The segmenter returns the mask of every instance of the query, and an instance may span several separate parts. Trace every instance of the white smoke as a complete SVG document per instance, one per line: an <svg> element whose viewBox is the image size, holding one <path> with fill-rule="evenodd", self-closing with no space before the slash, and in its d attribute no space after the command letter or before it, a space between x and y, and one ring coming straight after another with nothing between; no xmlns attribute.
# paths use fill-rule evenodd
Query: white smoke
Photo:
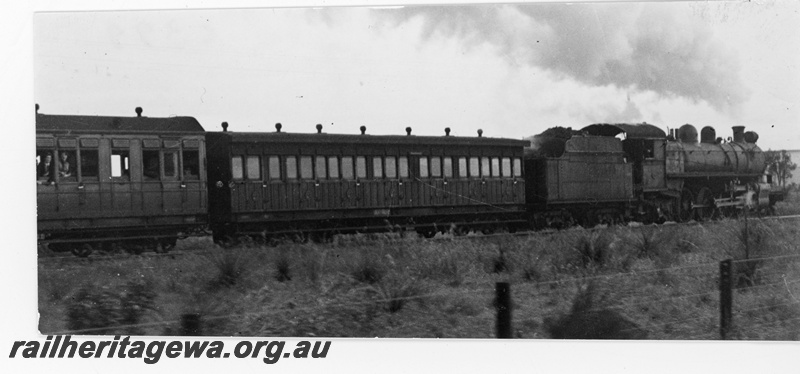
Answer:
<svg viewBox="0 0 800 374"><path fill-rule="evenodd" d="M682 97L695 102L704 101L718 110L731 113L746 99L747 93L739 75L740 68L736 53L715 40L709 26L682 16L675 4L545 4L497 5L453 7L435 6L373 11L393 27L414 19L421 19L423 23L423 37L457 37L468 46L489 43L511 64L524 64L544 69L562 78L570 78L590 86L613 86L631 92L653 92L668 98ZM629 106L626 111L633 118L639 111Z"/></svg>

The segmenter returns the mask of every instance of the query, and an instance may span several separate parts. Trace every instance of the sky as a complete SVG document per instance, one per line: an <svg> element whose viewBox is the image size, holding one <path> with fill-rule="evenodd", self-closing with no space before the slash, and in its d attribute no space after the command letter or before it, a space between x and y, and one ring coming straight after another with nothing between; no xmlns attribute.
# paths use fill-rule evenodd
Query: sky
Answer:
<svg viewBox="0 0 800 374"><path fill-rule="evenodd" d="M759 133L762 148L800 149L800 85L797 47L800 43L800 5L795 1L554 4L407 6L403 8L340 8L184 10L37 13L33 19L33 65L34 96L41 113L132 116L139 105L149 117L192 115L208 130L219 130L221 121L229 122L231 131L273 131L277 121L289 132L314 132L318 122L330 133L356 133L363 124L371 134L402 134L408 125L418 135L441 135L448 126L456 136L473 136L482 128L485 136L523 138L555 126L581 128L593 123L646 122L666 129L688 124L716 127L718 136L731 137L731 126L741 125Z"/></svg>

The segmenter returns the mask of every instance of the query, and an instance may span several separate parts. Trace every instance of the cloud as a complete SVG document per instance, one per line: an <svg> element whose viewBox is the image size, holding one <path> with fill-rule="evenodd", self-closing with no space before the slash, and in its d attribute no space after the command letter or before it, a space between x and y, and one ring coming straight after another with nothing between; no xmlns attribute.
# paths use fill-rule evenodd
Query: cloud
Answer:
<svg viewBox="0 0 800 374"><path fill-rule="evenodd" d="M422 20L422 35L425 40L438 37L459 38L468 48L487 43L512 65L527 65L546 70L559 79L572 79L588 86L613 86L622 90L637 92L654 92L665 98L683 97L694 102L705 101L717 110L733 114L749 95L741 79L737 53L716 40L710 27L681 12L683 8L670 4L539 4L454 7L434 6L372 11L390 27L396 27L412 20Z"/></svg>

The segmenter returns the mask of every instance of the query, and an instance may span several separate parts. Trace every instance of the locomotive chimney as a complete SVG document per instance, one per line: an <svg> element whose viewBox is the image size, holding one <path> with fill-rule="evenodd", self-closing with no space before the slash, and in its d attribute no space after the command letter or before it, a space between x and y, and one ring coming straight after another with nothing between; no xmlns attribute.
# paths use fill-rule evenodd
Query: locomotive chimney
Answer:
<svg viewBox="0 0 800 374"><path fill-rule="evenodd" d="M364 125L360 126L361 135L365 135L366 131L366 126L362 126Z"/></svg>
<svg viewBox="0 0 800 374"><path fill-rule="evenodd" d="M276 132L279 133L280 133L282 128L282 124L280 123L276 123L275 126Z"/></svg>
<svg viewBox="0 0 800 374"><path fill-rule="evenodd" d="M135 111L137 115L137 117L141 117L142 111L143 111L141 107L137 107L136 106Z"/></svg>
<svg viewBox="0 0 800 374"><path fill-rule="evenodd" d="M445 136L450 136L451 129L448 127L447 127L443 130L445 130Z"/></svg>
<svg viewBox="0 0 800 374"><path fill-rule="evenodd" d="M317 124L316 127L317 133L321 134L322 133L322 129L324 127L320 124Z"/></svg>
<svg viewBox="0 0 800 374"><path fill-rule="evenodd" d="M702 143L713 144L715 143L716 135L715 129L712 127L708 126L701 128L701 141Z"/></svg>
<svg viewBox="0 0 800 374"><path fill-rule="evenodd" d="M732 127L733 131L733 142L739 143L743 143L744 141L744 132L745 126L734 126Z"/></svg>
<svg viewBox="0 0 800 374"><path fill-rule="evenodd" d="M227 132L228 127L228 123L226 122L222 122L221 127L222 125L223 132Z"/></svg>
<svg viewBox="0 0 800 374"><path fill-rule="evenodd" d="M39 108L40 108L38 103L36 103L35 106L35 110L38 115L38 112Z"/></svg>
<svg viewBox="0 0 800 374"><path fill-rule="evenodd" d="M407 136L410 136L412 131L412 128L410 127L406 127L405 130L407 134Z"/></svg>
<svg viewBox="0 0 800 374"><path fill-rule="evenodd" d="M478 137L482 137L483 133L483 130L482 129L478 129L477 131Z"/></svg>

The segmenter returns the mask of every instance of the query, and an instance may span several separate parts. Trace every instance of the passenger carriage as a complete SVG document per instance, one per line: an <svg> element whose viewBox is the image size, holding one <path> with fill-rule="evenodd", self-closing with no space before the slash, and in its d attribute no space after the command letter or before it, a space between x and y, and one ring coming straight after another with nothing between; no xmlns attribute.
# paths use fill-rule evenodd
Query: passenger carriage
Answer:
<svg viewBox="0 0 800 374"><path fill-rule="evenodd" d="M528 141L479 137L462 137L446 136L413 136L409 127L406 136L387 136L367 135L364 126L360 135L326 134L318 124L318 133L305 134L283 132L279 123L275 132L261 133L227 131L224 123L224 132L207 132L209 209L211 227L217 242L245 235L266 237L283 236L322 238L333 233L371 232L393 230L414 230L427 237L452 229L460 235L474 229L488 231L500 226L514 229L525 224L524 211L524 180L521 155Z"/></svg>
<svg viewBox="0 0 800 374"><path fill-rule="evenodd" d="M38 229L40 241L56 251L69 250L84 257L97 248L109 249L119 246L137 252L149 247L163 252L174 246L178 237L188 234L207 223L207 202L204 130L193 117L150 118L141 116L141 109L137 108L137 117L82 116L36 114L37 199Z"/></svg>

